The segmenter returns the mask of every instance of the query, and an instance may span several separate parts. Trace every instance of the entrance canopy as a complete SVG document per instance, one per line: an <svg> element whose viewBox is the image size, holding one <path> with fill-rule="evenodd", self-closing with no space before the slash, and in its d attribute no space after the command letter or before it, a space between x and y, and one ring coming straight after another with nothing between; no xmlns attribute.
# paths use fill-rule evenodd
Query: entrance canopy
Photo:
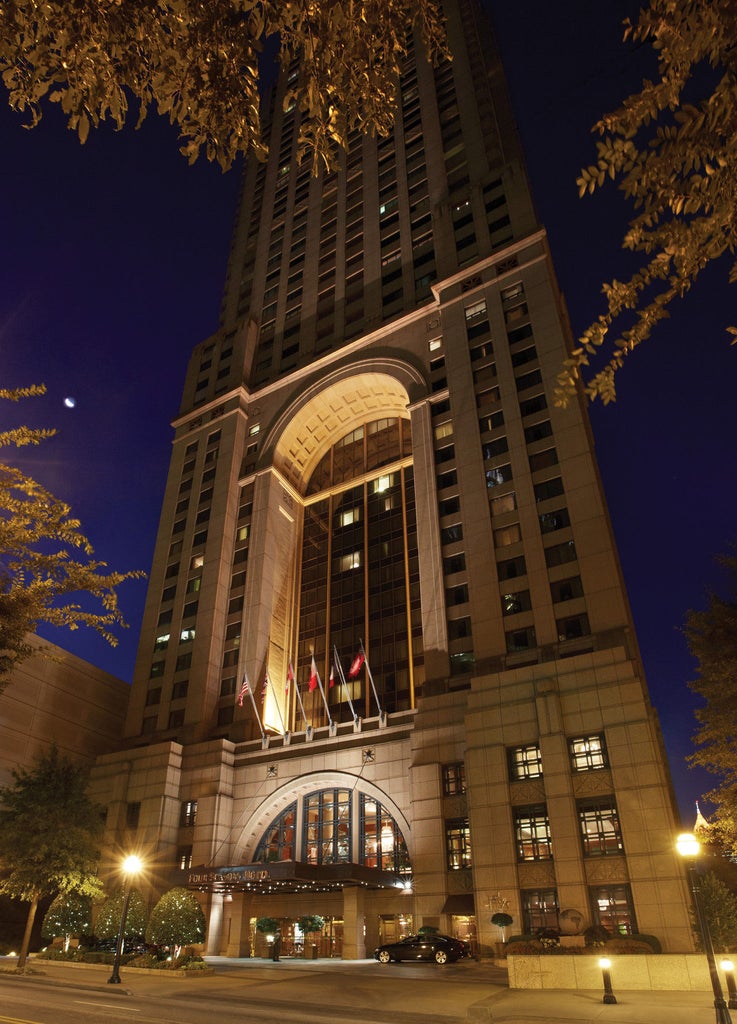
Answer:
<svg viewBox="0 0 737 1024"><path fill-rule="evenodd" d="M210 867L205 865L194 867L189 871L187 885L189 889L214 892L252 892L262 894L274 893L321 892L337 891L347 887L362 886L369 889L406 888L406 882L396 874L354 863L314 864L292 861L261 863L238 866Z"/></svg>

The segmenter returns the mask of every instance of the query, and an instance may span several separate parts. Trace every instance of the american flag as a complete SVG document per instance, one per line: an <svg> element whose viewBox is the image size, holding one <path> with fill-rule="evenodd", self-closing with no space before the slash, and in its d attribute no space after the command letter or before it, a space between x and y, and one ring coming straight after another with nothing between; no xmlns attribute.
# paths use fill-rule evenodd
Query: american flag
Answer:
<svg viewBox="0 0 737 1024"><path fill-rule="evenodd" d="M249 685L246 673L244 675L242 685L238 695L237 702L239 706L243 706L243 702L244 698L249 692Z"/></svg>

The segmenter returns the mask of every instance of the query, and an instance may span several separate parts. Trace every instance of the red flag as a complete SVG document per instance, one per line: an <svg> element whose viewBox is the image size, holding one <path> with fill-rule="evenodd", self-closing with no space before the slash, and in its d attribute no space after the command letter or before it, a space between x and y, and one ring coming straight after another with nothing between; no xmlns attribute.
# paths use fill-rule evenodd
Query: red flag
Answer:
<svg viewBox="0 0 737 1024"><path fill-rule="evenodd" d="M331 666L329 678L329 688L333 688L335 681L335 676L334 667L332 664Z"/></svg>
<svg viewBox="0 0 737 1024"><path fill-rule="evenodd" d="M318 676L316 663L313 654L311 664L311 668L308 686L309 691L312 692L317 689L318 683Z"/></svg>
<svg viewBox="0 0 737 1024"><path fill-rule="evenodd" d="M352 679L356 678L362 667L365 661L365 656L362 650L359 650L352 662L348 674L348 678Z"/></svg>
<svg viewBox="0 0 737 1024"><path fill-rule="evenodd" d="M249 690L249 686L248 682L247 675L244 674L244 678L237 700L238 706L243 706L243 702L244 696L248 694Z"/></svg>

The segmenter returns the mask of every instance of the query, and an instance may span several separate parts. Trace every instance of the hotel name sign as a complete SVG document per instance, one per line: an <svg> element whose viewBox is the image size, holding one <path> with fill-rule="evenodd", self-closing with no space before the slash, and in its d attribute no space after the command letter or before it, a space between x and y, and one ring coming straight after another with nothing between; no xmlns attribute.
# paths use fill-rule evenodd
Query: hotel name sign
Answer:
<svg viewBox="0 0 737 1024"><path fill-rule="evenodd" d="M240 884L264 882L272 878L272 873L267 866L248 866L241 866L216 868L198 867L188 873L188 886Z"/></svg>

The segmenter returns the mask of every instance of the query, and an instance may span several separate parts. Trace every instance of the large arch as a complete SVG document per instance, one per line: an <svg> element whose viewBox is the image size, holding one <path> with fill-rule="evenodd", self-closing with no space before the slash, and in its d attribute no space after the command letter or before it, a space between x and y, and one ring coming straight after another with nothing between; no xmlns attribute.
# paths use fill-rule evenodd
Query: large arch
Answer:
<svg viewBox="0 0 737 1024"><path fill-rule="evenodd" d="M233 846L240 863L252 863L260 840L272 821L293 802L309 794L332 788L348 789L355 794L361 793L379 802L394 818L404 838L411 859L413 847L410 823L402 810L383 789L371 782L351 773L338 771L316 771L302 776L283 785L262 802L243 827Z"/></svg>

